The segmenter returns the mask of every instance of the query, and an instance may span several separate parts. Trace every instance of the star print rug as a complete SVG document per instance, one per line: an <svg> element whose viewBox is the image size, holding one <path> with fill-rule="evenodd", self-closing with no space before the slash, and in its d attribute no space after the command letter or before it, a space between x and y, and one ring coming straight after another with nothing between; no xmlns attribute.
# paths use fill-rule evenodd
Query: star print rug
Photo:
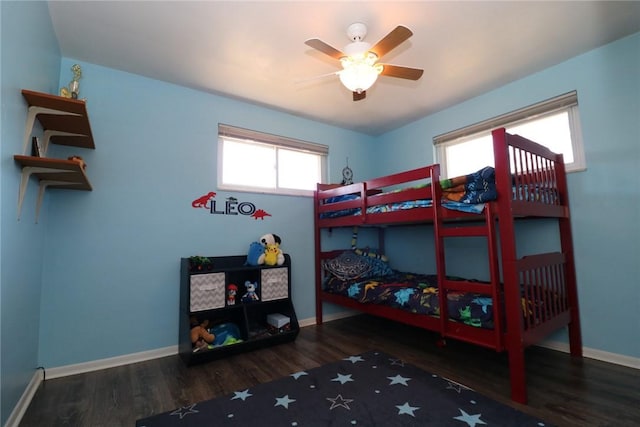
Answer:
<svg viewBox="0 0 640 427"><path fill-rule="evenodd" d="M298 427L321 426L456 426L460 427L493 426L541 427L551 425L507 406L491 400L460 384L424 371L382 352L371 351L306 371L297 372L278 380L235 392L231 395L193 404L165 413L138 420L135 427L208 426L293 426Z"/></svg>

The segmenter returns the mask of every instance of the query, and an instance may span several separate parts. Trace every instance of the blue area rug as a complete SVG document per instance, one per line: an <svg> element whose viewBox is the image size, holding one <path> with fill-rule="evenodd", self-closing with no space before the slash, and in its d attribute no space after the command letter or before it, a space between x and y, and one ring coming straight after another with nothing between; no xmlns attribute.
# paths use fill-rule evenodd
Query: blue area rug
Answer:
<svg viewBox="0 0 640 427"><path fill-rule="evenodd" d="M316 368L295 373L278 380L235 392L231 395L193 404L165 413L138 420L135 427L204 426L294 426L298 427L319 426L451 426L465 427L488 426L541 427L549 424L487 398L460 384L424 371L382 352L371 351Z"/></svg>

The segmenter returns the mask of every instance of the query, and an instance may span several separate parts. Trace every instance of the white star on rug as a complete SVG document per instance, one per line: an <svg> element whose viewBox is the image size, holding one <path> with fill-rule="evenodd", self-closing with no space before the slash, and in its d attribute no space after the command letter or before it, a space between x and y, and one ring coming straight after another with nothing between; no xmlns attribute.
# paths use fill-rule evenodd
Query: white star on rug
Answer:
<svg viewBox="0 0 640 427"><path fill-rule="evenodd" d="M247 390L245 390L241 392L234 392L234 396L231 399L231 400L240 399L244 401L249 397L253 395L246 389Z"/></svg>
<svg viewBox="0 0 640 427"><path fill-rule="evenodd" d="M358 362L364 361L364 359L360 356L351 356L343 359L344 360L350 361L354 364Z"/></svg>
<svg viewBox="0 0 640 427"><path fill-rule="evenodd" d="M298 379L302 376L308 375L308 373L304 371L300 371L295 373L294 373L289 376L291 376L295 379L297 380Z"/></svg>
<svg viewBox="0 0 640 427"><path fill-rule="evenodd" d="M192 404L192 405L179 408L173 411L170 415L178 415L180 419L183 419L186 415L191 414L197 413L200 412L196 410L193 408L197 405L196 404Z"/></svg>
<svg viewBox="0 0 640 427"><path fill-rule="evenodd" d="M414 412L416 410L421 409L418 407L414 407L410 406L408 402L406 402L402 405L397 405L395 406L399 409L398 415L405 414L415 417Z"/></svg>
<svg viewBox="0 0 640 427"><path fill-rule="evenodd" d="M459 410L463 414L457 417L453 417L454 419L465 422L470 427L474 427L478 424L486 424L485 422L480 419L481 415L482 414L471 415L467 413L464 410L460 409Z"/></svg>
<svg viewBox="0 0 640 427"><path fill-rule="evenodd" d="M407 381L411 380L411 378L402 377L403 376L399 375L399 374L393 377L386 377L391 380L391 381L389 385L397 384L401 384L405 386L408 386Z"/></svg>
<svg viewBox="0 0 640 427"><path fill-rule="evenodd" d="M341 394L340 394L333 398L326 398L326 400L328 400L332 402L331 406L329 409L331 410L339 406L346 408L348 411L351 408L347 405L355 400L353 399L344 399Z"/></svg>
<svg viewBox="0 0 640 427"><path fill-rule="evenodd" d="M391 361L391 365L397 365L403 367L404 367L405 364L403 360L399 359L388 359Z"/></svg>
<svg viewBox="0 0 640 427"><path fill-rule="evenodd" d="M355 381L351 378L352 374L344 375L338 373L338 376L330 381L334 381L339 382L344 385L345 383Z"/></svg>
<svg viewBox="0 0 640 427"><path fill-rule="evenodd" d="M287 409L288 409L289 404L296 401L295 399L290 399L288 395L286 395L280 398L276 398L276 404L273 406L282 406Z"/></svg>

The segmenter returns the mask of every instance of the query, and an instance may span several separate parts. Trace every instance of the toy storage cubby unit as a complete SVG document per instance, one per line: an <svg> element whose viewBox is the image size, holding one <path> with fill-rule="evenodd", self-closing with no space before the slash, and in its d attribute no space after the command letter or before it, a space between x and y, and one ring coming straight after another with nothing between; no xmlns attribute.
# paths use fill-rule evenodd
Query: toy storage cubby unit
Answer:
<svg viewBox="0 0 640 427"><path fill-rule="evenodd" d="M246 256L204 257L206 261L198 266L192 265L189 258L181 258L180 312L179 327L179 355L187 365L205 362L226 356L295 340L299 332L299 326L291 298L291 257L284 253L285 260L282 266L257 266L245 265ZM225 345L215 341L213 345L194 351L191 339L191 320L194 316L200 323L207 320L210 328L222 327L231 324L237 326L240 341ZM245 282L256 284L255 297L242 299L246 292ZM231 284L237 287L236 301L228 301L228 291ZM288 324L282 323L282 319L290 319ZM223 334L219 334L217 338L223 338Z"/></svg>
<svg viewBox="0 0 640 427"><path fill-rule="evenodd" d="M95 147L85 101L22 89L22 94L28 105L28 112L26 120L22 154L13 156L15 161L22 169L18 206L18 218L19 220L25 194L30 177L35 175L39 182L39 191L36 209L36 223L38 218L40 208L45 190L51 188L91 191L92 187L85 172L84 167L79 163L71 160L45 157L49 143L92 149ZM43 135L40 156L30 156L32 144L32 135L36 118L42 127Z"/></svg>

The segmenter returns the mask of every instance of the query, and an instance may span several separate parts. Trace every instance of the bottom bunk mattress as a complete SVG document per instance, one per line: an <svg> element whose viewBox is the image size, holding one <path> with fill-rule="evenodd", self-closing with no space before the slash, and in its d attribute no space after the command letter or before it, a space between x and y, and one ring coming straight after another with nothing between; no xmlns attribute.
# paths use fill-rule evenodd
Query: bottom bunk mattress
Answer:
<svg viewBox="0 0 640 427"><path fill-rule="evenodd" d="M440 313L438 284L436 275L401 272L393 270L390 274L345 280L330 274L324 284L324 291L330 293L337 294L351 298L363 303L379 304L384 305L418 314L432 315L437 317ZM449 291L447 295L449 318L471 326L491 329L494 325L493 318L493 306L492 299L486 295L480 294ZM449 280L464 280L456 277L448 277Z"/></svg>

